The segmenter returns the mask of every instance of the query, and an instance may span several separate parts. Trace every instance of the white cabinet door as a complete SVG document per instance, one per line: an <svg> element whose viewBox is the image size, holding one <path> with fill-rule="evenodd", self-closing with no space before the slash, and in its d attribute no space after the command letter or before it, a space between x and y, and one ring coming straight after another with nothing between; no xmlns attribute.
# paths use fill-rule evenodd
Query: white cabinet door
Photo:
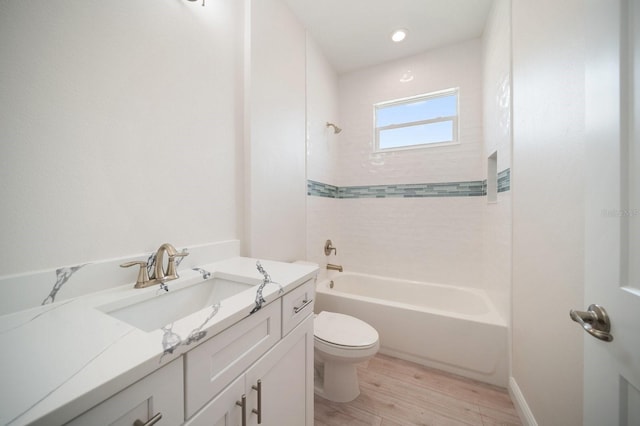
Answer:
<svg viewBox="0 0 640 426"><path fill-rule="evenodd" d="M184 425L187 426L237 426L241 425L242 409L237 403L242 401L242 396L245 391L245 385L244 374L237 379L217 396L205 405L203 409Z"/></svg>
<svg viewBox="0 0 640 426"><path fill-rule="evenodd" d="M261 426L313 426L313 316L309 316L277 345L246 372L246 392L248 404L247 413L248 417L247 425L258 425L258 411L261 416ZM262 399L258 405L258 396ZM258 391L260 387L260 396Z"/></svg>
<svg viewBox="0 0 640 426"><path fill-rule="evenodd" d="M145 422L160 413L162 417L155 425L160 426L174 426L182 424L184 420L183 373L183 363L181 357L111 397L78 417L67 424L71 426L92 426L99 425L122 426L132 426L136 420Z"/></svg>
<svg viewBox="0 0 640 426"><path fill-rule="evenodd" d="M265 353L270 348L280 340L281 334L281 301L277 299L257 312L203 343L185 355L185 381L185 405L187 418L191 417L213 397L223 390L227 385L240 375Z"/></svg>

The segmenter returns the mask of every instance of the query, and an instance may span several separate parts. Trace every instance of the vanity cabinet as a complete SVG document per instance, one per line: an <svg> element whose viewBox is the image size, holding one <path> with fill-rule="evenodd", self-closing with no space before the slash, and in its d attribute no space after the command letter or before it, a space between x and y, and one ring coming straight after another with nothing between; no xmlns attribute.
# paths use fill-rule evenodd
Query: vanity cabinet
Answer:
<svg viewBox="0 0 640 426"><path fill-rule="evenodd" d="M163 367L106 400L68 423L72 426L118 425L135 426L155 424L154 417L161 413L157 426L201 426L313 426L313 318L314 280L309 280L241 321L209 339Z"/></svg>
<svg viewBox="0 0 640 426"><path fill-rule="evenodd" d="M67 426L91 426L100 425L129 426L134 425L137 420L142 424L149 422L152 418L162 416L157 425L178 425L182 423L184 414L183 393L183 358L179 358L116 394L68 423Z"/></svg>
<svg viewBox="0 0 640 426"><path fill-rule="evenodd" d="M252 426L256 425L269 426L313 426L313 316L308 316L295 329L270 350L243 374L210 401L191 419L187 422L185 426L232 426L241 425ZM243 424L243 411L246 420Z"/></svg>
<svg viewBox="0 0 640 426"><path fill-rule="evenodd" d="M313 426L313 308L314 284L311 280L229 329L197 348L186 354L186 393L188 426L212 425L221 426L251 425L282 426ZM272 343L270 349L262 351L256 350ZM202 398L214 396L208 402L201 404ZM232 361L218 364L223 359ZM199 410L192 418L193 410ZM238 377L238 368L243 368ZM246 419L242 423L243 411ZM278 338L273 342L274 334Z"/></svg>

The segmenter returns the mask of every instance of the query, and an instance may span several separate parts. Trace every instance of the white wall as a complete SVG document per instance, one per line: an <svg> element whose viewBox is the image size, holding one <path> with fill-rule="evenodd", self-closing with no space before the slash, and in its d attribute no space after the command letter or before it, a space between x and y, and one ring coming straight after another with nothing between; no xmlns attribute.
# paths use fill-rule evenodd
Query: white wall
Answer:
<svg viewBox="0 0 640 426"><path fill-rule="evenodd" d="M249 25L250 55L247 66L247 132L245 136L246 174L245 236L246 244L244 251L249 256L288 261L304 258L306 251L305 197L306 192L305 173L305 31L283 2L279 0L251 0Z"/></svg>
<svg viewBox="0 0 640 426"><path fill-rule="evenodd" d="M238 188L236 177L240 165L237 157L239 85L238 58L241 36L238 32L242 22L240 2L209 0L204 8L200 4L173 0L108 2L93 0L78 2L55 0L43 2L4 1L0 3L0 56L3 62L0 77L0 182L0 246L0 276L76 264L153 251L166 240L179 247L238 238Z"/></svg>
<svg viewBox="0 0 640 426"><path fill-rule="evenodd" d="M487 158L497 152L497 171L501 172L511 168L511 140L512 136L511 97L511 31L510 0L495 0L484 31L483 38L483 138L484 145L483 158L484 177L487 177ZM484 287L505 319L510 319L511 258L512 228L511 213L512 191L498 192L496 203L485 202L483 206L482 240L483 272Z"/></svg>
<svg viewBox="0 0 640 426"><path fill-rule="evenodd" d="M512 389L517 387L538 425L582 425L582 403L583 335L568 318L569 309L583 305L584 183L584 39L585 31L582 1L576 0L558 1L550 0L525 0L512 2L514 111L513 146L513 344Z"/></svg>
<svg viewBox="0 0 640 426"><path fill-rule="evenodd" d="M326 126L327 121L342 127L338 113L338 76L324 56L322 52L311 36L307 34L307 53L306 58L307 82L306 86L307 148L307 178L318 182L329 183L335 182L335 178L340 149L342 141L342 133L336 134ZM331 239L335 242L339 240L338 214L339 200L323 197L309 196L307 200L307 232L306 259L324 265L328 260L337 262L335 256L327 258L324 253L323 248L326 240Z"/></svg>

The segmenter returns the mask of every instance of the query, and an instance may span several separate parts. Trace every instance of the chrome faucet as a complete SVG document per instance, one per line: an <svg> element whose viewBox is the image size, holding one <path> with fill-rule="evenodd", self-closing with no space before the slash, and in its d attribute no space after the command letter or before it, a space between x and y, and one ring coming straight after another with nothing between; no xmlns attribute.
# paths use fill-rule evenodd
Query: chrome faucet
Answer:
<svg viewBox="0 0 640 426"><path fill-rule="evenodd" d="M158 284L164 285L165 282L179 278L176 267L176 257L186 257L189 253L185 252L178 252L173 245L167 243L163 243L156 252L155 259L154 273L153 277L149 277L147 261L132 261L119 265L124 268L136 265L140 266L135 286L135 288L143 288ZM163 267L165 253L167 253L168 259L167 270L165 271Z"/></svg>
<svg viewBox="0 0 640 426"><path fill-rule="evenodd" d="M329 270L335 270L341 272L343 272L343 267L340 265L331 264L327 264L326 269Z"/></svg>

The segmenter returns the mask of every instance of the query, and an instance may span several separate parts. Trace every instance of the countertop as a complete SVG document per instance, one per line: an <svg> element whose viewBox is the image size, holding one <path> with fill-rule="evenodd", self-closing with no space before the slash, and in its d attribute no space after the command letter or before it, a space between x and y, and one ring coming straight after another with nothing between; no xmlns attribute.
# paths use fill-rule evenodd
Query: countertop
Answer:
<svg viewBox="0 0 640 426"><path fill-rule="evenodd" d="M150 332L144 331L104 313L104 307L154 295L161 297L164 292L157 285L143 289L136 289L130 284L0 317L0 335L3 343L0 349L0 378L2 382L0 400L0 425L40 424L44 425L63 424L117 392L161 367L206 340L248 316L255 305L257 288L263 281L263 277L256 269L256 259L236 257L230 259L199 266L200 270L179 270L180 278L167 283L170 292L202 281L206 271L216 278L241 280L254 286L236 295L223 300L220 305L204 308L182 319ZM263 296L267 304L306 281L314 277L318 270L316 266L261 260L261 264L274 281L264 287Z"/></svg>

